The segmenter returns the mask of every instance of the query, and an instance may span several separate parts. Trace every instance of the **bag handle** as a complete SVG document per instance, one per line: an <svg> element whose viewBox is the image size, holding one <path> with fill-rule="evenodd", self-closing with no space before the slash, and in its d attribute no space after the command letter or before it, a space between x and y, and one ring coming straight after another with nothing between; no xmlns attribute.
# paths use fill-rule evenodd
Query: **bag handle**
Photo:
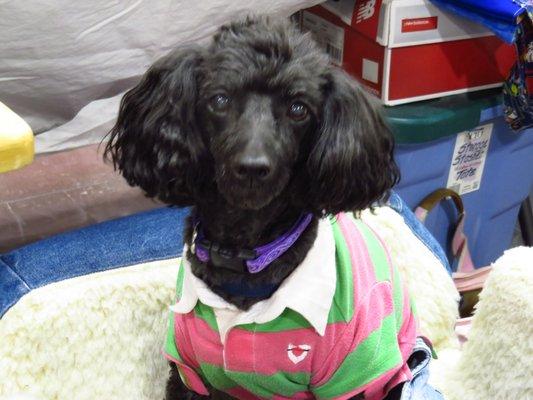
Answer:
<svg viewBox="0 0 533 400"><path fill-rule="evenodd" d="M474 265L472 261L468 246L468 240L464 232L464 223L466 215L462 199L458 193L450 189L444 188L440 188L430 194L423 199L415 211L415 216L423 223L431 210L443 200L451 198L458 212L458 219L451 245L453 257L458 260L457 272L470 272L475 270Z"/></svg>

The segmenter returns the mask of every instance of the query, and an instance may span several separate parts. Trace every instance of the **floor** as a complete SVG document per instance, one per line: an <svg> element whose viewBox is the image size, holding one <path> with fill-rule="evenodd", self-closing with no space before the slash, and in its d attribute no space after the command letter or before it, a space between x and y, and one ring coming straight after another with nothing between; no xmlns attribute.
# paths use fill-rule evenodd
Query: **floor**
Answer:
<svg viewBox="0 0 533 400"><path fill-rule="evenodd" d="M112 166L104 163L97 144L68 151L38 156L30 166L0 175L0 253L49 236L53 234L153 208L162 205L144 197L140 190L129 187L121 176L113 170Z"/></svg>

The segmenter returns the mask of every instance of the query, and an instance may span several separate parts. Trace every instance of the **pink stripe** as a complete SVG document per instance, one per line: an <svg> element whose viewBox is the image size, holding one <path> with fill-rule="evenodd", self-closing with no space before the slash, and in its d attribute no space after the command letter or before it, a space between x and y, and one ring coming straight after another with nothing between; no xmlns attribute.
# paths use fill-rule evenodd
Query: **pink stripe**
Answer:
<svg viewBox="0 0 533 400"><path fill-rule="evenodd" d="M410 299L407 287L405 284L403 287L403 300L404 300L402 312L402 325L399 332L399 341L404 341L406 340L413 344L413 347L419 332L419 326L417 318L415 316L411 307Z"/></svg>
<svg viewBox="0 0 533 400"><path fill-rule="evenodd" d="M253 333L235 327L229 334L226 341L226 366L229 370L255 373L270 375L282 371L290 373L302 372L311 373L312 361L319 348L323 347L323 339L311 328L274 332L257 332ZM307 345L311 348L300 362L295 363L290 359L288 350L289 346Z"/></svg>
<svg viewBox="0 0 533 400"><path fill-rule="evenodd" d="M353 339L356 334L356 324L350 323L351 324L340 323L328 325L322 344L317 352L313 361L313 369L315 372L312 377L310 384L313 386L320 386L329 381L338 368L341 363L349 352Z"/></svg>
<svg viewBox="0 0 533 400"><path fill-rule="evenodd" d="M165 352L163 352L163 356L169 361L176 363L180 362L177 359Z"/></svg>
<svg viewBox="0 0 533 400"><path fill-rule="evenodd" d="M201 379L193 369L169 355L164 353L165 358L175 363L181 373L185 378L186 382L184 382L188 388L201 395L208 396L209 392Z"/></svg>
<svg viewBox="0 0 533 400"><path fill-rule="evenodd" d="M465 238L465 242L460 253L457 269L458 272L471 272L475 270L475 267L472 260L469 250L467 242Z"/></svg>
<svg viewBox="0 0 533 400"><path fill-rule="evenodd" d="M464 212L457 226L456 230L452 239L452 247L453 255L457 258L459 258L457 270L459 272L465 272L472 271L475 269L469 250L468 245L468 241L467 237L464 233L464 227L466 214Z"/></svg>
<svg viewBox="0 0 533 400"><path fill-rule="evenodd" d="M197 317L192 312L185 314L175 313L175 337L176 345L184 362L194 368L199 368L199 362L204 362L222 367L223 366L222 345L220 338L219 333L215 331L202 319Z"/></svg>
<svg viewBox="0 0 533 400"><path fill-rule="evenodd" d="M460 250L466 239L466 237L464 234L464 220L465 222L464 215L463 215L457 225L454 235L452 239L452 250L454 255L457 256L457 254Z"/></svg>

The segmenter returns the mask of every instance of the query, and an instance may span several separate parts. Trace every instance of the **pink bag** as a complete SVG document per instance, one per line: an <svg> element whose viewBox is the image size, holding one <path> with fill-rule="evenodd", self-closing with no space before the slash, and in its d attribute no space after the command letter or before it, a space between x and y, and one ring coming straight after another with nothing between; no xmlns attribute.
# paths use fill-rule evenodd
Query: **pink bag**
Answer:
<svg viewBox="0 0 533 400"><path fill-rule="evenodd" d="M423 224L428 214L437 204L446 199L452 200L458 212L458 219L452 239L451 246L453 257L458 260L457 267L457 271L452 274L455 285L461 296L461 302L459 308L461 318L456 322L456 333L461 343L464 343L467 339L474 307L478 300L478 295L483 287L488 275L492 271L492 266L486 266L476 269L472 261L468 246L468 240L464 232L464 223L466 216L463 202L459 194L454 191L449 189L441 188L424 198L416 209L414 213Z"/></svg>

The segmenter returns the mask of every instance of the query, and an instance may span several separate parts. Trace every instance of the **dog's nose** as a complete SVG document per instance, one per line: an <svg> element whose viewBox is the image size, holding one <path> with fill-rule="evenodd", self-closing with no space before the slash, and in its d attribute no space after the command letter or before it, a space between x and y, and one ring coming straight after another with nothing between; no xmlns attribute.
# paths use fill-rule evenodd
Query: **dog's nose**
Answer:
<svg viewBox="0 0 533 400"><path fill-rule="evenodd" d="M234 172L236 176L240 179L248 179L263 180L269 177L271 173L272 168L269 159L265 156L244 156L237 161L234 167Z"/></svg>

